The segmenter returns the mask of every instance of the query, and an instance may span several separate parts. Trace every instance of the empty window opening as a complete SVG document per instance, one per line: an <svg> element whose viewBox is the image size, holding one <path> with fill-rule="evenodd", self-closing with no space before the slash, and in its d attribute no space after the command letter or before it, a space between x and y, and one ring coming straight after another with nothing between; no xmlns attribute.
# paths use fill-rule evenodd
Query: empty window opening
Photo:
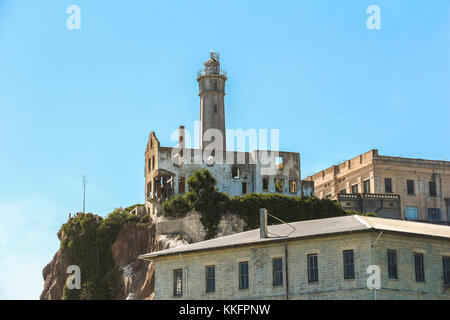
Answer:
<svg viewBox="0 0 450 320"><path fill-rule="evenodd" d="M429 196L432 197L437 197L437 195L436 182L434 181L430 181L429 184Z"/></svg>
<svg viewBox="0 0 450 320"><path fill-rule="evenodd" d="M242 184L242 194L247 194L247 184L248 183L244 182Z"/></svg>
<svg viewBox="0 0 450 320"><path fill-rule="evenodd" d="M232 168L232 177L235 178L239 178L239 168L235 166L233 167Z"/></svg>
<svg viewBox="0 0 450 320"><path fill-rule="evenodd" d="M276 191L281 193L282 191L283 193L284 184L284 180L282 179L275 179L275 187Z"/></svg>
<svg viewBox="0 0 450 320"><path fill-rule="evenodd" d="M290 194L291 193L297 193L297 185L295 180L291 180L289 183Z"/></svg>
<svg viewBox="0 0 450 320"><path fill-rule="evenodd" d="M279 156L280 157L276 157L275 160L276 168L279 170L283 169L283 157Z"/></svg>
<svg viewBox="0 0 450 320"><path fill-rule="evenodd" d="M269 191L269 179L267 178L263 178L263 191Z"/></svg>

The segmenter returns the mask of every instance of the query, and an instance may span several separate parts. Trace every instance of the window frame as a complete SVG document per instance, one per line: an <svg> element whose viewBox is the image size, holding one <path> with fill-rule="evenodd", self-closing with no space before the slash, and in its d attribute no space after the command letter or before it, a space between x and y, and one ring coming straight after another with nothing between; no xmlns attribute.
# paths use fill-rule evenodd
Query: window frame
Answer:
<svg viewBox="0 0 450 320"><path fill-rule="evenodd" d="M370 194L371 192L370 183L370 179L367 179L363 181L363 193L366 194Z"/></svg>
<svg viewBox="0 0 450 320"><path fill-rule="evenodd" d="M183 269L174 269L173 272L173 296L175 297L179 297L183 296ZM179 275L180 281L178 284L178 277Z"/></svg>
<svg viewBox="0 0 450 320"><path fill-rule="evenodd" d="M359 192L359 188L358 184L355 184L351 186L351 190L352 194L358 194ZM354 192L354 188L356 187L356 192Z"/></svg>
<svg viewBox="0 0 450 320"><path fill-rule="evenodd" d="M450 287L450 256L442 256L443 272L443 282L444 286L449 287Z"/></svg>
<svg viewBox="0 0 450 320"><path fill-rule="evenodd" d="M239 263L239 290L242 290L249 289L249 266L248 261L242 261L240 262ZM246 272L243 272L242 266L246 266L246 270L243 270Z"/></svg>
<svg viewBox="0 0 450 320"><path fill-rule="evenodd" d="M407 194L410 195L415 195L415 189L414 180L410 179L408 179L406 180L407 188Z"/></svg>
<svg viewBox="0 0 450 320"><path fill-rule="evenodd" d="M392 182L392 178L384 178L385 192L386 193L393 193ZM389 183L386 182L390 181L389 182Z"/></svg>
<svg viewBox="0 0 450 320"><path fill-rule="evenodd" d="M346 280L350 280L355 279L355 267L354 250L352 249L348 249L350 250L343 250L343 257L344 279ZM348 263L346 258L347 258L346 254L348 254L351 253L351 263ZM348 274L348 269L351 265L351 274Z"/></svg>
<svg viewBox="0 0 450 320"><path fill-rule="evenodd" d="M398 267L397 250L393 249L387 249L387 256L388 274L388 278L391 280L398 280ZM394 261L391 260L392 256L394 260Z"/></svg>
<svg viewBox="0 0 450 320"><path fill-rule="evenodd" d="M437 197L437 186L435 181L429 181L429 197Z"/></svg>
<svg viewBox="0 0 450 320"><path fill-rule="evenodd" d="M272 269L273 285L274 287L283 286L284 282L283 267L283 259L282 257L272 258Z"/></svg>
<svg viewBox="0 0 450 320"><path fill-rule="evenodd" d="M414 252L413 259L414 257L415 282L423 283L425 282L425 278L424 259L424 254L420 252ZM417 258L421 257L420 258L420 259Z"/></svg>
<svg viewBox="0 0 450 320"><path fill-rule="evenodd" d="M319 282L319 278L318 259L318 254L316 253L312 253L307 255L307 263L308 279L308 283L315 283ZM310 259L313 258L312 260Z"/></svg>
<svg viewBox="0 0 450 320"><path fill-rule="evenodd" d="M205 266L205 278L206 282L205 283L205 289L206 293L211 293L215 292L216 287L215 282L215 265L209 265ZM208 271L212 270L212 272L211 273Z"/></svg>

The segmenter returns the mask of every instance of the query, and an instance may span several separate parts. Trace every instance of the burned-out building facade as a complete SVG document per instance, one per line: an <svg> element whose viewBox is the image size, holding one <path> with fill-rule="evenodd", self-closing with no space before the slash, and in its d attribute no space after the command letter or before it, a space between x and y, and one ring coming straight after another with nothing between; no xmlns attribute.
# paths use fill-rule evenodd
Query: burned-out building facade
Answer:
<svg viewBox="0 0 450 320"><path fill-rule="evenodd" d="M211 51L210 59L204 63L204 67L196 74L199 85L200 109L199 148L186 148L186 138L184 125L178 128L178 145L174 147L162 147L154 131L150 133L145 153L145 209L155 219L162 214L162 204L174 196L188 192L187 180L195 170L208 169L216 180L219 191L226 193L230 196L234 196L249 193L278 193L290 195L302 195L300 161L300 154L275 150L255 150L247 152L226 150L225 104L224 100L227 75L220 67L219 56Z"/></svg>

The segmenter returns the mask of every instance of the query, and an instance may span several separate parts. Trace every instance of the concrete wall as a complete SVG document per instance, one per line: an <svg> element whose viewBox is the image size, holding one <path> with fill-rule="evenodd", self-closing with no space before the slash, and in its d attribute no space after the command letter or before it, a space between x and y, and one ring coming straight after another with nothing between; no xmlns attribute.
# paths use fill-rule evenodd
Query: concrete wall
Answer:
<svg viewBox="0 0 450 320"><path fill-rule="evenodd" d="M286 275L283 271L284 280L282 286L274 287L272 283L272 258L283 257L283 269L286 261L285 248L286 242L267 245L254 245L246 247L188 254L182 255L183 261L177 256L162 258L155 261L155 299L286 299ZM372 264L371 243L379 234L374 232L362 232L337 236L319 237L289 242L287 245L288 257L289 299L373 299L373 292L367 288L367 267ZM381 289L376 291L378 299L450 299L450 292L443 289L442 255L450 255L450 242L422 237L383 234L377 243L375 249L375 264L381 267ZM343 279L343 250L354 250L355 266L355 279L347 280ZM397 250L399 280L389 280L387 276L387 248ZM307 268L307 254L318 253L319 283L308 283ZM415 282L413 252L424 252L425 283ZM249 289L239 290L238 281L238 266L241 261L249 261ZM216 265L216 291L212 293L205 293L205 269L206 265ZM183 269L183 297L173 297L173 269Z"/></svg>

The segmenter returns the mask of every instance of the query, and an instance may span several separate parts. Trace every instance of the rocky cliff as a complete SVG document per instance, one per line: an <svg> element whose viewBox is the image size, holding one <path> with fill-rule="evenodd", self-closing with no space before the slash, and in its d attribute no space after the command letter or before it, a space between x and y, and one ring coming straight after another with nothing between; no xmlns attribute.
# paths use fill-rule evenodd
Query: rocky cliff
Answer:
<svg viewBox="0 0 450 320"><path fill-rule="evenodd" d="M113 288L111 298L116 299L153 299L154 277L154 268L151 262L136 259L139 255L188 243L179 237L157 234L154 223L148 222L146 223L124 223L120 225L115 240L110 247L110 250L113 261L113 266L107 273L115 272L117 275L114 279L112 284ZM63 298L65 285L68 274L66 272L69 265L74 264L68 249L61 245L61 248L55 254L53 259L43 270L43 276L45 281L44 288L39 299L46 300L58 300ZM62 245L66 235L60 235ZM81 276L83 279L83 268L81 268Z"/></svg>

